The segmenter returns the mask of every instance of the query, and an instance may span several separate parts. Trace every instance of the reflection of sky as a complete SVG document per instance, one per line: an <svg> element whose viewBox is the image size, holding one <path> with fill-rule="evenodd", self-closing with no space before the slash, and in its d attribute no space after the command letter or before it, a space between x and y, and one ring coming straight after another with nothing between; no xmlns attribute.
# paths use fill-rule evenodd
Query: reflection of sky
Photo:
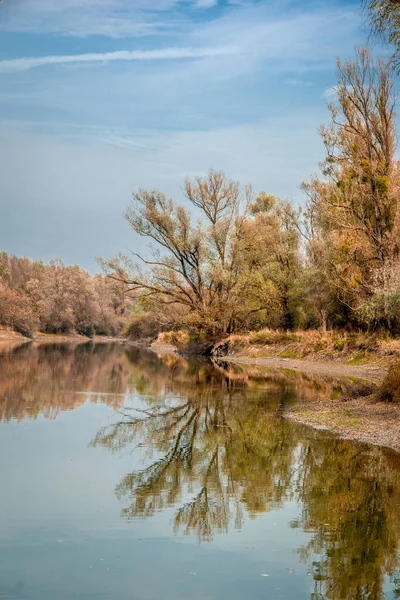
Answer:
<svg viewBox="0 0 400 600"><path fill-rule="evenodd" d="M130 523L120 517L121 504L114 495L114 488L123 475L143 466L139 450L131 454L123 451L112 454L107 449L88 447L99 427L109 423L113 413L106 406L86 404L77 411L63 413L53 422L40 417L35 421L25 421L0 426L0 456L8 456L1 470L2 491L0 501L0 595L18 589L22 598L68 600L78 593L84 598L190 599L205 598L244 598L249 591L253 597L289 598L304 597L310 584L306 565L300 565L293 550L304 543L304 535L298 530L290 529L289 524L297 515L297 505L287 502L279 512L272 511L254 520L246 518L241 533L233 530L228 534L216 534L213 543L198 544L195 536L173 536L171 522L175 509L166 510L149 519L140 519ZM260 577L265 572L269 577Z"/></svg>
<svg viewBox="0 0 400 600"><path fill-rule="evenodd" d="M335 78L335 58L352 56L354 46L366 40L358 0L333 0L329 2L310 0L129 0L17 0L4 0L0 5L0 157L2 168L2 215L0 233L4 250L47 260L55 256L95 269L94 256L106 256L143 241L133 239L120 215L130 200L132 190L141 187L159 188L179 197L183 176L202 173L210 167L225 169L234 177L275 194L301 199L299 184L316 170L323 151L316 128L328 118L324 103Z"/></svg>

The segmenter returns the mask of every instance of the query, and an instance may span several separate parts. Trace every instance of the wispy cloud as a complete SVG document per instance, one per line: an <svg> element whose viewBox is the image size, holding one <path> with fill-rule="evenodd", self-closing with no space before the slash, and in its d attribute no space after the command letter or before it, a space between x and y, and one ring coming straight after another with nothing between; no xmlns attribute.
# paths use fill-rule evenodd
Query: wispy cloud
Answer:
<svg viewBox="0 0 400 600"><path fill-rule="evenodd" d="M152 35L169 30L174 29L185 20L178 8L196 4L194 0L129 0L67 0L20 0L16 3L12 0L0 3L0 30L19 32L49 33L67 36L75 36L82 37L92 35L102 35L115 38Z"/></svg>
<svg viewBox="0 0 400 600"><path fill-rule="evenodd" d="M356 42L354 34L359 22L359 15L352 5L347 7L335 5L325 6L317 5L299 10L295 3L281 0L283 7L278 13L278 2L250 3L245 7L239 7L224 14L221 18L209 20L204 26L197 28L193 33L194 40L206 43L217 38L220 44L240 46L252 52L254 56L263 56L280 62L285 59L290 59L321 61L327 57L334 59L341 43L343 48L346 46L351 48Z"/></svg>
<svg viewBox="0 0 400 600"><path fill-rule="evenodd" d="M307 66L320 64L325 60L334 60L339 44L350 46L356 42L347 42L354 33L358 16L352 7L347 8L332 6L327 9L320 6L300 13L293 9L293 4L285 0L288 5L286 12L276 15L276 2L264 4L250 2L245 6L232 6L220 17L214 16L205 22L191 22L190 26L180 27L177 46L169 48L167 40L162 48L159 41L154 41L155 48L151 50L125 50L15 58L0 61L0 73L22 71L46 65L135 61L175 60L189 58L208 58L234 56L236 69L245 61L243 65L245 72L269 60L269 68L279 65L280 70L284 62L293 62L297 70L300 61L307 62ZM172 10L178 0L158 0L154 0L155 12L148 24L151 28L157 21L158 14L156 9L168 5ZM190 0L191 5L200 8L212 7L216 0ZM104 0L101 5L102 9L120 6L120 0ZM134 5L142 11L149 6L148 0L135 0ZM71 11L77 4L75 0L64 0ZM94 10L92 0L84 0L84 6ZM122 21L130 27L131 19L126 14ZM51 15L47 0L40 0ZM109 14L108 23L112 28L115 23ZM220 65L215 64L217 70L221 76ZM54 7L54 14L58 16L58 9ZM298 72L294 79L301 79ZM189 0L180 0L187 5ZM168 19L175 19L173 14ZM21 0L22 6L26 0ZM219 45L215 46L216 39Z"/></svg>
<svg viewBox="0 0 400 600"><path fill-rule="evenodd" d="M120 51L101 53L92 53L72 55L58 55L39 57L29 57L5 60L0 61L0 73L11 73L19 71L24 71L34 68L44 66L65 64L88 63L94 63L98 62L103 63L119 61L155 61L187 59L212 57L230 54L234 51L227 47L217 47L215 48L164 48L153 50Z"/></svg>

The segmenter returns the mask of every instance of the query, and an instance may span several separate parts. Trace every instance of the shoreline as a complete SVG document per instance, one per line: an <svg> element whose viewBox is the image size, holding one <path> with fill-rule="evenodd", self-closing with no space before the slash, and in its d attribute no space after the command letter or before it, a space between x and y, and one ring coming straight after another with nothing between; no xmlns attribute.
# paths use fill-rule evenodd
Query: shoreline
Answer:
<svg viewBox="0 0 400 600"><path fill-rule="evenodd" d="M4 330L0 330L0 344L4 342L29 343L66 343L70 342L83 343L91 342L98 343L104 342L119 343L130 343L127 338L104 336L97 336L89 337L79 334L49 334L39 333L34 336L35 337L29 338L13 331Z"/></svg>
<svg viewBox="0 0 400 600"><path fill-rule="evenodd" d="M337 437L378 446L382 448L387 448L400 453L400 406L377 401L373 396L354 399L329 401L304 402L283 412L283 417L291 421L320 430L328 431Z"/></svg>
<svg viewBox="0 0 400 600"><path fill-rule="evenodd" d="M330 432L337 437L375 445L400 452L400 405L377 400L376 394L352 397L350 389L350 396L337 399L306 399L299 401L297 405L282 412L284 418L303 425ZM312 375L322 375L345 379L355 379L354 388L360 381L380 384L385 376L387 369L381 366L360 365L352 366L335 362L330 363L300 359L270 358L257 358L249 356L229 356L220 358L222 362L246 366L255 366L280 370L285 369Z"/></svg>

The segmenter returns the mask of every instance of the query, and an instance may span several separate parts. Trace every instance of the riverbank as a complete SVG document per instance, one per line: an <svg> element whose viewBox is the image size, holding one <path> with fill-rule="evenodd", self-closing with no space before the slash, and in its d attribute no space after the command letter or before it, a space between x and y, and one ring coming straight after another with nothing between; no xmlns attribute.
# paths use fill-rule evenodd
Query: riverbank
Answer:
<svg viewBox="0 0 400 600"><path fill-rule="evenodd" d="M400 338L391 336L387 334L350 333L338 331L321 332L314 330L304 331L284 332L267 330L237 335L232 335L216 344L213 350L213 356L227 356L261 358L305 359L309 361L336 363L352 366L360 365L386 368L395 359L400 359Z"/></svg>
<svg viewBox="0 0 400 600"><path fill-rule="evenodd" d="M101 342L126 343L128 339L124 338L105 336L97 336L97 335L90 337L78 334L48 334L38 333L31 341L38 342L48 342L52 343L73 342Z"/></svg>
<svg viewBox="0 0 400 600"><path fill-rule="evenodd" d="M21 341L21 342L30 340L21 334L11 329L0 327L0 342L4 341L8 342L9 341Z"/></svg>
<svg viewBox="0 0 400 600"><path fill-rule="evenodd" d="M268 358L249 356L221 356L218 360L244 365L255 365L272 369L286 369L314 374L323 374L335 377L354 378L376 383L380 383L383 379L388 367L368 365L351 365L343 363L301 359L293 359L277 357L272 357Z"/></svg>
<svg viewBox="0 0 400 600"><path fill-rule="evenodd" d="M284 368L342 377L354 377L380 383L391 364L400 358L400 338L359 333L353 334L334 331L329 332L309 331L284 332L264 330L238 335L232 335L214 344L209 341L194 341L184 332L169 332L161 334L151 346L156 352L175 351L184 356L203 352L218 360L234 362L239 364L258 365L270 368Z"/></svg>
<svg viewBox="0 0 400 600"><path fill-rule="evenodd" d="M329 376L342 378L347 380L345 393L338 398L332 397L318 398L318 394L309 395L295 406L283 411L284 418L316 428L332 431L336 435L340 437L390 448L400 452L400 405L378 401L377 396L377 391L386 373L386 369L382 367L362 366L351 366L343 364L271 358L257 359L249 357L225 357L222 362L246 366L256 365L267 370L276 369L280 371L294 371L298 373L307 373L314 376Z"/></svg>
<svg viewBox="0 0 400 600"><path fill-rule="evenodd" d="M232 336L216 346L213 358L227 369L237 367L245 369L256 369L258 377L271 377L274 371L280 377L284 374L289 376L288 383L297 377L318 380L330 378L337 380L331 387L339 395L322 393L305 393L302 400L295 406L284 411L283 417L315 428L332 431L336 436L391 448L400 452L400 405L377 401L377 393L390 365L400 357L400 342L395 339L361 335L336 337L332 334L320 334L316 332L302 332L298 334L280 334L273 332L264 332L260 335ZM157 342L151 346L157 354L175 350L168 344ZM340 392L337 382L341 380L346 383ZM286 355L294 353L303 358L290 358ZM262 345L261 340L268 341Z"/></svg>
<svg viewBox="0 0 400 600"><path fill-rule="evenodd" d="M332 400L328 402L313 400L301 403L295 407L291 408L284 412L284 417L290 420L319 429L329 430L339 437L390 448L400 452L400 407L397 405L376 401L376 395L367 397Z"/></svg>

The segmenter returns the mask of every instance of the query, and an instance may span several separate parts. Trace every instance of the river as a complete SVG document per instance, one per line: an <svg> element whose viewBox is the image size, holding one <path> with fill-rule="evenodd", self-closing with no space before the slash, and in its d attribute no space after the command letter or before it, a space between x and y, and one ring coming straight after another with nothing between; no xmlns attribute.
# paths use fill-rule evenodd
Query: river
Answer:
<svg viewBox="0 0 400 600"><path fill-rule="evenodd" d="M2 344L0 353L0 598L35 600L107 599L114 600L376 600L400 598L399 548L400 544L400 457L395 452L346 440L283 419L282 411L297 402L340 395L340 384L327 378L316 379L287 371L268 371L153 353L120 344Z"/></svg>

